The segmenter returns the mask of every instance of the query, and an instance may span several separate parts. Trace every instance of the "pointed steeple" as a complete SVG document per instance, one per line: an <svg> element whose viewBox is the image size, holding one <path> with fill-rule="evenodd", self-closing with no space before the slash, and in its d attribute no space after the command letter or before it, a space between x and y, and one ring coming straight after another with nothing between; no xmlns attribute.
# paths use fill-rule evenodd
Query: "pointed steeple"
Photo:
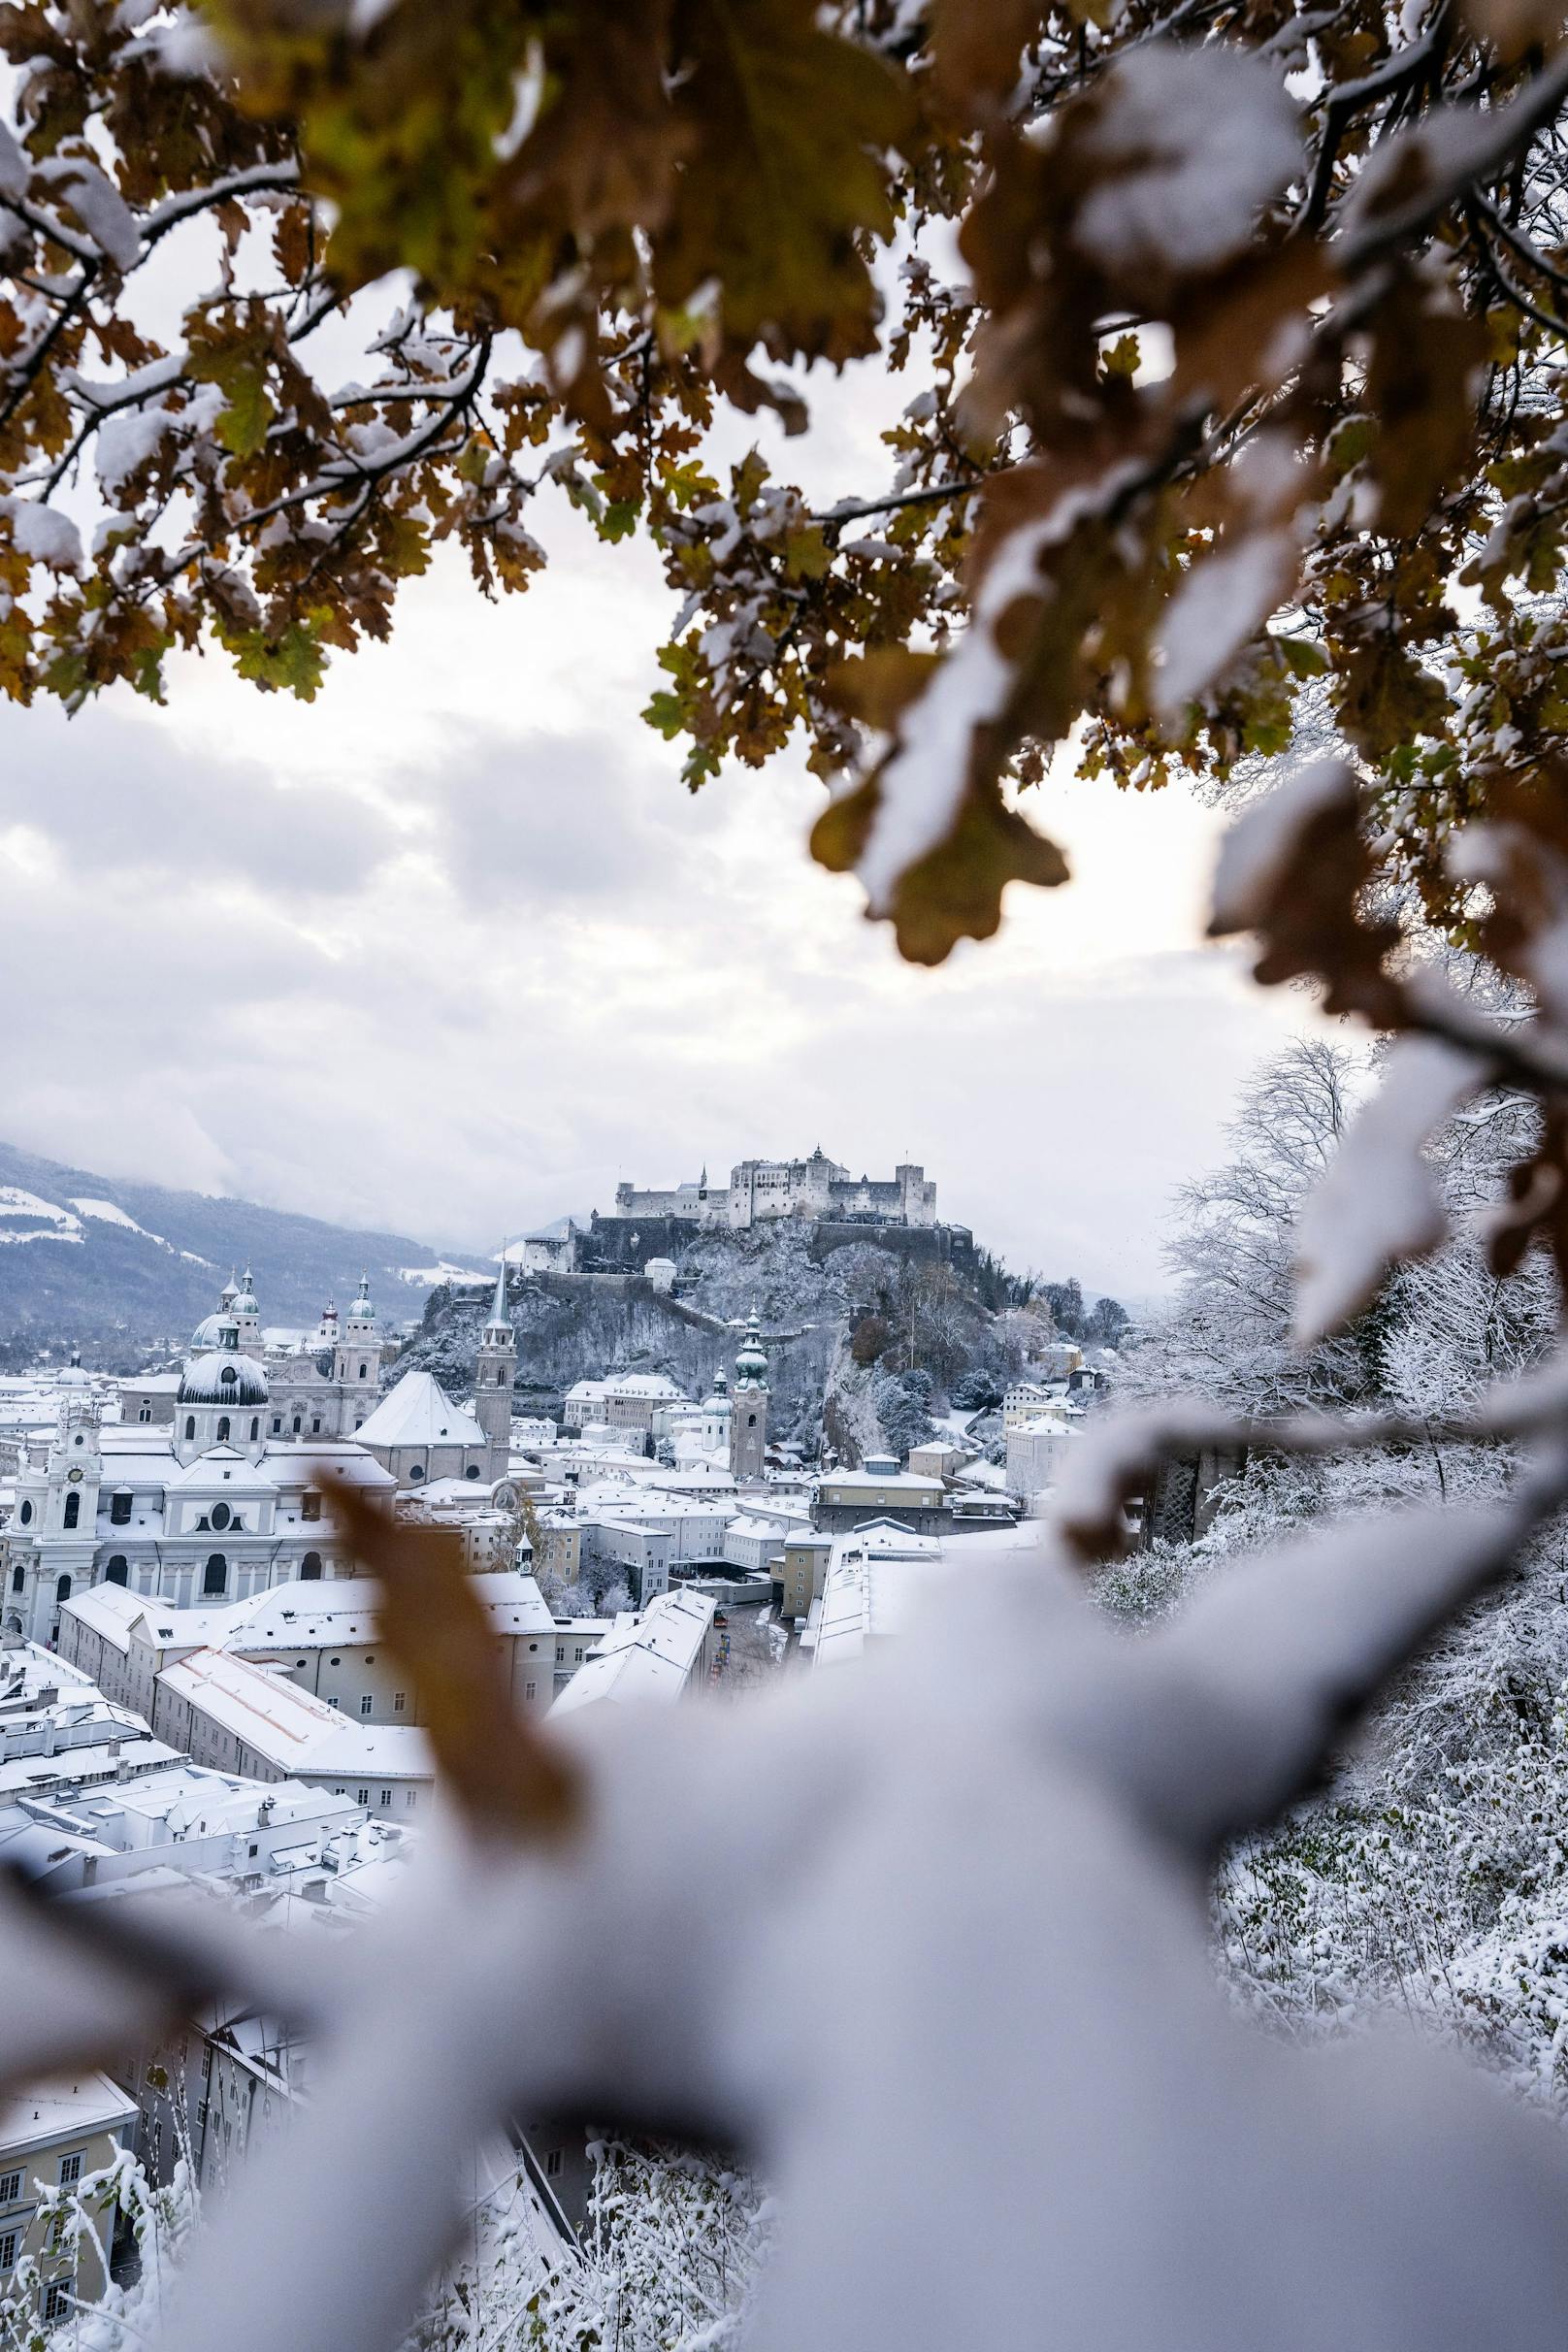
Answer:
<svg viewBox="0 0 1568 2352"><path fill-rule="evenodd" d="M510 1321L507 1303L507 1243L504 1242L500 1258L496 1287L487 1330L505 1329L510 1334Z"/></svg>

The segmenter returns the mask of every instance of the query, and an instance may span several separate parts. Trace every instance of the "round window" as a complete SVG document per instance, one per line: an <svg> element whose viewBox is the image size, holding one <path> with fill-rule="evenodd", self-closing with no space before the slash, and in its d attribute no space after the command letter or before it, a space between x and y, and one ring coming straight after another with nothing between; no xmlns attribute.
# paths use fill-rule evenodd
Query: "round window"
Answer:
<svg viewBox="0 0 1568 2352"><path fill-rule="evenodd" d="M229 1526L231 1519L231 1510L227 1504L220 1501L212 1506L210 1516L212 1526L215 1529L223 1529Z"/></svg>

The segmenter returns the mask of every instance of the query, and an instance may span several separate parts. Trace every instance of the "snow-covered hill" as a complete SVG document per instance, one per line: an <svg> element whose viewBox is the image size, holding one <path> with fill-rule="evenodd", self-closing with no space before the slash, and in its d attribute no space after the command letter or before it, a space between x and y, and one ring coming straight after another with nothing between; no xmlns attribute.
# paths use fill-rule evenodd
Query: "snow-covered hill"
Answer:
<svg viewBox="0 0 1568 2352"><path fill-rule="evenodd" d="M474 1268L407 1235L350 1229L235 1199L171 1191L57 1163L0 1143L0 1358L26 1361L39 1345L81 1345L86 1360L134 1366L149 1344L183 1337L212 1304L231 1266L250 1265L268 1323L313 1325L327 1297L344 1301L365 1270L383 1314L394 1325L418 1312L423 1292Z"/></svg>

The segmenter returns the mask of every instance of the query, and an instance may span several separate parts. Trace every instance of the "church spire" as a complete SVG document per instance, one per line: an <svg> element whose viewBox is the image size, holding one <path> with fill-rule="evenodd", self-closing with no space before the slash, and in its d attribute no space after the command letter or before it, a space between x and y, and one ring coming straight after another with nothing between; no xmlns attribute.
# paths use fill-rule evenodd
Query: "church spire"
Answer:
<svg viewBox="0 0 1568 2352"><path fill-rule="evenodd" d="M507 1244L504 1240L488 1328L495 1329L506 1327L509 1329L509 1316L507 1302Z"/></svg>

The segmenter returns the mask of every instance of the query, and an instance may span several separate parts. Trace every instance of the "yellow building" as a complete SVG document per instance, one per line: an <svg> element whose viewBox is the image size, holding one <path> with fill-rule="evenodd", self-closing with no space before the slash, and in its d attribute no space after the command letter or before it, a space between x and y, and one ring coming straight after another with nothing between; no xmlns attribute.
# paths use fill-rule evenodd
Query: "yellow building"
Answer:
<svg viewBox="0 0 1568 2352"><path fill-rule="evenodd" d="M45 2328L67 2321L76 2303L96 2302L108 2281L85 2230L75 2249L50 2205L50 2193L87 2183L110 2165L137 2122L136 2105L104 2074L85 2071L77 2076L63 2076L0 2100L0 2298L17 2293L17 2266L36 2262L38 2319ZM111 2216L98 2218L98 2235L107 2251L114 2228Z"/></svg>

